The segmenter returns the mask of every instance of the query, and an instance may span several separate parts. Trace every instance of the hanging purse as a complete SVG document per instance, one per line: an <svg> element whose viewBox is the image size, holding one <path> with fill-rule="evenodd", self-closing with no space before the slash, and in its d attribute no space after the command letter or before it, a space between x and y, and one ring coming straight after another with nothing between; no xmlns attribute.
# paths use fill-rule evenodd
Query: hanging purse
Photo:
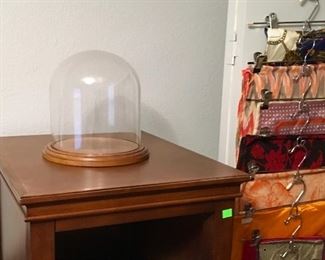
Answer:
<svg viewBox="0 0 325 260"><path fill-rule="evenodd" d="M271 208L290 205L297 193L297 189L295 188L288 190L286 188L295 175L296 171L290 171L288 172L282 172L262 174L256 174L254 180L241 184L241 190L242 196L237 201L239 209L244 209L245 205L250 204L256 210ZM313 170L301 170L300 172L303 176L303 180L308 188L306 190L301 200L303 202L307 202L321 200L325 200L325 169L315 169Z"/></svg>
<svg viewBox="0 0 325 260"><path fill-rule="evenodd" d="M253 73L253 69L249 67L242 72L243 77L242 94L243 100L250 101L258 101L262 102L265 101L263 90L267 90L271 92L271 98L269 101L275 100L300 99L305 90L305 78L300 76L303 70L303 65L283 66L270 66L264 65L259 73ZM309 64L308 67L310 71L310 76L312 83L311 90L307 93L306 98L325 98L325 64Z"/></svg>
<svg viewBox="0 0 325 260"><path fill-rule="evenodd" d="M275 67L269 66L263 66L260 73L253 73L250 67L242 71L242 92L238 107L237 115L238 121L236 140L237 156L240 141L243 136L258 134L260 113L261 107L267 107L274 100L291 100L295 99L300 100L302 95L306 89L306 79L303 77L298 78L302 70L302 66L290 66L286 67L282 66ZM311 86L306 95L306 100L312 98L325 99L325 62L324 64L312 65L308 65L311 70Z"/></svg>
<svg viewBox="0 0 325 260"><path fill-rule="evenodd" d="M325 133L325 99L323 100L309 100L304 102L305 106L307 110L306 113L296 113L299 111L299 107L301 103L298 101L292 101L270 102L267 109L260 109L260 113L259 117L258 128L255 134L270 135L298 135L303 131L304 134L320 134ZM308 119L308 125L306 123Z"/></svg>
<svg viewBox="0 0 325 260"><path fill-rule="evenodd" d="M294 250L288 254L285 258L287 260L324 260L324 240L319 238L307 238L303 239L294 239ZM285 259L280 256L288 250L288 246L289 240L283 239L273 239L271 240L261 240L258 246L258 260L278 260Z"/></svg>
<svg viewBox="0 0 325 260"><path fill-rule="evenodd" d="M250 173L254 168L254 173L262 173L286 171L297 169L298 165L301 161L306 152L299 150L289 155L289 150L295 146L299 136L295 135L271 136L264 137L260 136L249 135L242 138L240 143L238 160L237 163L237 169ZM312 135L300 136L309 155L301 166L301 169L316 169L325 166L325 134L320 135Z"/></svg>
<svg viewBox="0 0 325 260"><path fill-rule="evenodd" d="M299 41L305 41L309 39L316 39L325 38L325 30L324 28L322 29L314 30L308 31L310 32L305 33L301 36L301 40Z"/></svg>
<svg viewBox="0 0 325 260"><path fill-rule="evenodd" d="M309 39L301 40L297 47L296 53L297 52L298 53L302 60L304 60L312 62L324 62L325 60L325 38L318 38L316 39Z"/></svg>
<svg viewBox="0 0 325 260"><path fill-rule="evenodd" d="M325 60L325 32L324 28L319 30L313 30L301 36L301 38L297 43L297 51L302 59L303 61L306 57L306 61L320 62L324 62Z"/></svg>
<svg viewBox="0 0 325 260"><path fill-rule="evenodd" d="M269 28L267 31L267 36L268 34L267 41L266 51L265 53L267 57L267 61L270 62L274 62L283 61L283 60L285 56L288 52L296 49L297 48L296 44L299 38L300 38L300 34L298 32L279 28Z"/></svg>
<svg viewBox="0 0 325 260"><path fill-rule="evenodd" d="M290 212L291 207L280 207L271 209L259 210L255 211L250 221L244 222L245 219L241 216L235 216L233 224L232 251L231 260L237 260L242 258L243 252L244 241L251 241L253 230L259 230L261 238L266 239L287 239L291 237L292 231L295 223L287 225L284 224L284 219L286 219ZM323 216L325 211L325 200L314 202L299 205L300 212L303 217L303 225L299 231L299 237L306 238L317 237L325 238L325 224Z"/></svg>
<svg viewBox="0 0 325 260"><path fill-rule="evenodd" d="M243 247L242 260L279 260L283 259L290 260L325 260L325 247L323 238L313 237L315 238L300 238L294 240L294 248L293 252L289 253L285 258L282 258L281 255L288 250L288 245L291 241L287 239L263 239L259 240L257 244L252 243L252 241L245 241Z"/></svg>

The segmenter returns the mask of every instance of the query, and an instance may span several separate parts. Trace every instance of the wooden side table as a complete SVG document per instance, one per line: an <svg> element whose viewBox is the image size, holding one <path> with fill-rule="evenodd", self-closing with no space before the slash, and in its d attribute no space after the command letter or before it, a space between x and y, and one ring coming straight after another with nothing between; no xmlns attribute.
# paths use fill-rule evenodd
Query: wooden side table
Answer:
<svg viewBox="0 0 325 260"><path fill-rule="evenodd" d="M240 196L239 188L241 183L249 179L246 174L151 135L143 133L143 141L150 151L150 160L129 166L105 168L83 168L58 165L44 160L41 156L42 150L50 140L50 136L38 136L4 137L0 138L1 202L1 240L3 260L104 259L216 259L225 260L230 259L232 226L232 218L223 218L222 214L233 208L235 198Z"/></svg>

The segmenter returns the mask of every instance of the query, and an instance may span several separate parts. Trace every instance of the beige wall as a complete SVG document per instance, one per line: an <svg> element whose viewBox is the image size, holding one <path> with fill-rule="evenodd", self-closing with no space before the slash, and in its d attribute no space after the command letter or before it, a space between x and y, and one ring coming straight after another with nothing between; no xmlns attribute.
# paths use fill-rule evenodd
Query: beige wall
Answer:
<svg viewBox="0 0 325 260"><path fill-rule="evenodd" d="M106 50L122 57L130 63L138 73L142 86L142 129L213 158L217 158L223 63L227 5L227 0L214 0L154 1L144 0L124 1L38 0L0 0L0 105L0 135L19 135L45 133L50 131L48 95L50 77L59 62L71 55L83 50L94 49Z"/></svg>

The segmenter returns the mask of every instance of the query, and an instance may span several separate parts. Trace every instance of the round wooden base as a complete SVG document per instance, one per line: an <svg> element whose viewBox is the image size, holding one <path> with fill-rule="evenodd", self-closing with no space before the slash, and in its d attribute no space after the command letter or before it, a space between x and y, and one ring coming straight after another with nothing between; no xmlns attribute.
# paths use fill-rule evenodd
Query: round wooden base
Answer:
<svg viewBox="0 0 325 260"><path fill-rule="evenodd" d="M43 157L47 160L55 163L72 166L91 167L102 167L117 166L128 165L140 162L145 160L149 158L149 153L146 147L137 145L132 150L115 153L92 154L73 152L69 150L62 150L57 148L57 143L59 143L55 141L48 144L43 151Z"/></svg>

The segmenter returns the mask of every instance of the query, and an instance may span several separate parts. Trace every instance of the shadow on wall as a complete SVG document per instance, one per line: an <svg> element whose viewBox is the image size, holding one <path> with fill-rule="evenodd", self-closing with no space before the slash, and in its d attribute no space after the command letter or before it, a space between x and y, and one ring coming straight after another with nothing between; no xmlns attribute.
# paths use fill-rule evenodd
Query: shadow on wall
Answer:
<svg viewBox="0 0 325 260"><path fill-rule="evenodd" d="M177 143L177 139L174 131L166 118L165 118L155 110L151 107L143 103L141 103L141 126L142 130L167 140L173 142Z"/></svg>

